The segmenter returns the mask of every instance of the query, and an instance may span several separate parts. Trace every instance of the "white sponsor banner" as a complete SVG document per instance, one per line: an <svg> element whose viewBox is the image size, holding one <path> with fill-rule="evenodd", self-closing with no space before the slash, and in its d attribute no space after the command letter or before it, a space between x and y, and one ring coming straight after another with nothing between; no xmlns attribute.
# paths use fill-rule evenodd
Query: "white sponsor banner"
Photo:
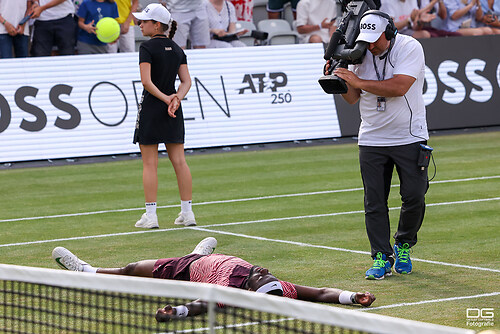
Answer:
<svg viewBox="0 0 500 334"><path fill-rule="evenodd" d="M130 153L140 151L132 142L137 112L137 104L142 94L137 53L33 58L0 60L0 162L7 162ZM334 137L341 136L332 95L325 94L317 82L324 64L322 44L309 44L226 49L186 50L192 81L192 88L182 103L186 129L186 148L195 148Z"/></svg>

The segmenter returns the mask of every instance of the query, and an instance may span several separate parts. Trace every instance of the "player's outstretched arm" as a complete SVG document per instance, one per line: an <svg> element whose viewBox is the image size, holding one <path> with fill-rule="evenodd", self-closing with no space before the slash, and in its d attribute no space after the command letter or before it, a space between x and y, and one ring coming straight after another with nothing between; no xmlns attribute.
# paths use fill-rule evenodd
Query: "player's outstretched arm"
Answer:
<svg viewBox="0 0 500 334"><path fill-rule="evenodd" d="M175 319L179 319L187 317L196 316L207 312L207 303L203 301L199 300L194 301L183 305L175 306L167 305L163 308L158 309L155 317L158 322L167 322Z"/></svg>
<svg viewBox="0 0 500 334"><path fill-rule="evenodd" d="M352 297L351 302L340 302L340 295L342 294L343 290L332 288L317 288L305 286L295 285L297 293L297 299L308 301L317 302L341 304L350 304L352 303L359 304L366 307L370 306L376 299L374 295L368 292L362 293L363 292L351 293Z"/></svg>

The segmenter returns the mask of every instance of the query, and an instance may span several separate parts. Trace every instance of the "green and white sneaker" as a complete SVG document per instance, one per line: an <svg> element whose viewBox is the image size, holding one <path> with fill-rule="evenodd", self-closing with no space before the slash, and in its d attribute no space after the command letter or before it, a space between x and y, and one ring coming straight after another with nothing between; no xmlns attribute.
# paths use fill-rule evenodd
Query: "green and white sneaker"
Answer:
<svg viewBox="0 0 500 334"><path fill-rule="evenodd" d="M379 252L375 256L373 266L367 270L365 274L365 278L371 280L380 280L392 275L392 267L391 263L387 258L386 254Z"/></svg>
<svg viewBox="0 0 500 334"><path fill-rule="evenodd" d="M76 255L75 255L65 248L63 247L55 247L52 253L53 258L60 267L67 270L83 272L84 271L83 267L89 264L79 259Z"/></svg>
<svg viewBox="0 0 500 334"><path fill-rule="evenodd" d="M410 251L411 249L408 243L403 244L399 243L394 245L394 252L396 259L394 268L397 273L402 274L410 274L412 271L412 263L410 257Z"/></svg>

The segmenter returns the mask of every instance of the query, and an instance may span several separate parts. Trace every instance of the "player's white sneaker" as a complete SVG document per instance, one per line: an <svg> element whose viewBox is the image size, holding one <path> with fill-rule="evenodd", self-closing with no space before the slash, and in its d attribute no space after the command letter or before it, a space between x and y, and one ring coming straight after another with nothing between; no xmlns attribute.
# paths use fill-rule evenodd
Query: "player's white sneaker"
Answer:
<svg viewBox="0 0 500 334"><path fill-rule="evenodd" d="M74 271L78 271L83 272L83 266L89 264L79 259L76 255L75 255L65 248L63 247L55 247L52 253L52 257L61 268L68 270Z"/></svg>
<svg viewBox="0 0 500 334"><path fill-rule="evenodd" d="M141 218L141 219L136 222L135 227L152 229L155 228L159 228L157 215L155 215L152 217L150 216L146 213L144 213Z"/></svg>
<svg viewBox="0 0 500 334"><path fill-rule="evenodd" d="M191 212L180 212L178 217L174 222L174 224L178 225L191 226L195 226L196 224L195 217L193 211L189 211Z"/></svg>
<svg viewBox="0 0 500 334"><path fill-rule="evenodd" d="M213 237L207 237L198 243L198 244L191 253L192 254L209 255L213 253L217 245L217 240Z"/></svg>

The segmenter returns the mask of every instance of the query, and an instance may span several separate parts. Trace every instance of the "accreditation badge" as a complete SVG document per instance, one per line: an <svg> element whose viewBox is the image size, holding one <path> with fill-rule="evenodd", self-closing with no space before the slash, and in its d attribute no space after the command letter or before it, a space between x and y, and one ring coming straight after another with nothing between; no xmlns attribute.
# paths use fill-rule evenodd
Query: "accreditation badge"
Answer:
<svg viewBox="0 0 500 334"><path fill-rule="evenodd" d="M384 97L377 97L377 111L382 112L384 112L386 107L386 98Z"/></svg>

